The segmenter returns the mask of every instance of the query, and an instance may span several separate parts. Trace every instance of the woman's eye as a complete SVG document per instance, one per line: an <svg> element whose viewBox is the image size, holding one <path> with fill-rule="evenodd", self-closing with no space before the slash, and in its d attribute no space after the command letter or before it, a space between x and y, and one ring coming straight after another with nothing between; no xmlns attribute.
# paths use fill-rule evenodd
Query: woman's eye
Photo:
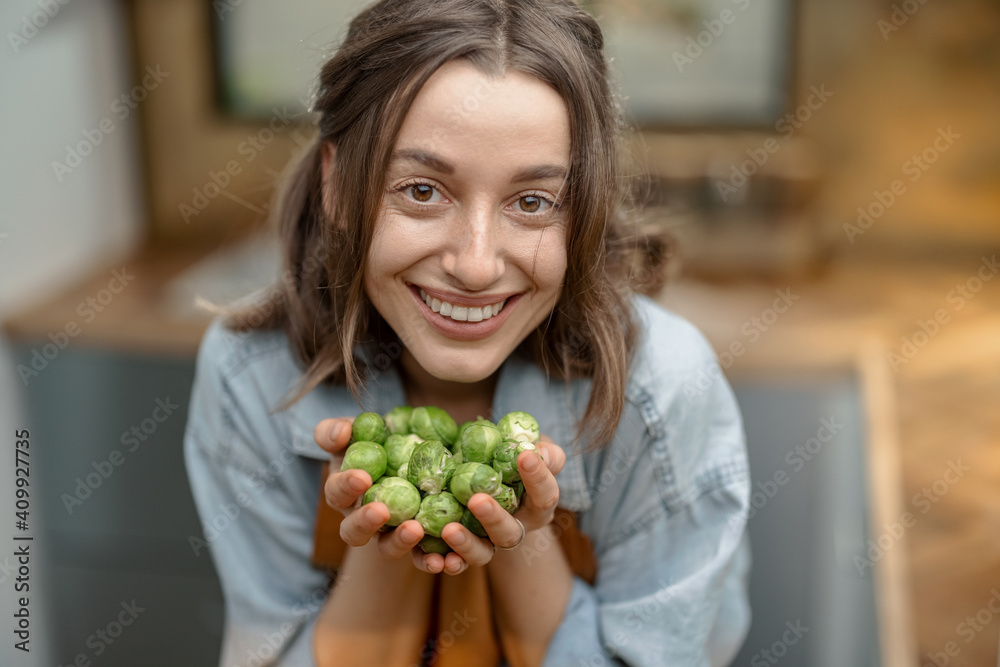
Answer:
<svg viewBox="0 0 1000 667"><path fill-rule="evenodd" d="M418 184L407 185L404 189L412 199L422 203L431 203L436 194L438 194L433 186L425 184Z"/></svg>
<svg viewBox="0 0 1000 667"><path fill-rule="evenodd" d="M527 195L519 198L517 202L517 206L520 212L529 213L536 213L547 210L554 204L543 197L533 195Z"/></svg>

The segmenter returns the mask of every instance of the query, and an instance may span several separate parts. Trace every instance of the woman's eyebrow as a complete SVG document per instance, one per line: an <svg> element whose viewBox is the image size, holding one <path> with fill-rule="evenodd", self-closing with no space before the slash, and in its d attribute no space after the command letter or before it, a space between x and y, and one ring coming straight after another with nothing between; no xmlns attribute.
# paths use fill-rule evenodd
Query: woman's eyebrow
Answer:
<svg viewBox="0 0 1000 667"><path fill-rule="evenodd" d="M452 175L456 169L448 162L427 151L418 149L402 149L392 153L392 161L406 160L419 163L445 175ZM568 170L565 166L554 164L542 164L521 169L511 178L511 183L519 183L550 179L557 179L562 180L566 178Z"/></svg>
<svg viewBox="0 0 1000 667"><path fill-rule="evenodd" d="M393 153L392 157L392 161L403 160L415 161L443 174L450 175L454 173L454 167L445 161L426 151L415 149L403 149Z"/></svg>

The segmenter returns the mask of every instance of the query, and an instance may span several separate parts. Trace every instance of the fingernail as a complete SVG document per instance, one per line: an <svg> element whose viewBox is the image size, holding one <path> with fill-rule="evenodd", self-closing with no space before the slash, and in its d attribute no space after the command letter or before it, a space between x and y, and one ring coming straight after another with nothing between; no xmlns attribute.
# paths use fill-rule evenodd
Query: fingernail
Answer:
<svg viewBox="0 0 1000 667"><path fill-rule="evenodd" d="M418 535L416 531L411 529L403 528L401 531L401 537L404 542L414 542L418 539Z"/></svg>
<svg viewBox="0 0 1000 667"><path fill-rule="evenodd" d="M532 473L538 470L540 463L539 457L533 456L529 456L523 466L526 472Z"/></svg>
<svg viewBox="0 0 1000 667"><path fill-rule="evenodd" d="M331 442L336 442L339 438L342 433L344 428L344 424L339 421L335 421L329 430L328 436Z"/></svg>
<svg viewBox="0 0 1000 667"><path fill-rule="evenodd" d="M366 490L366 484L363 480L356 476L352 476L349 480L349 485L352 490L356 493L362 492Z"/></svg>
<svg viewBox="0 0 1000 667"><path fill-rule="evenodd" d="M466 539L464 533L458 531L450 541L451 544L455 546L460 546L465 543Z"/></svg>
<svg viewBox="0 0 1000 667"><path fill-rule="evenodd" d="M369 521L376 522L380 520L379 513L376 507L367 507L366 510L366 517Z"/></svg>
<svg viewBox="0 0 1000 667"><path fill-rule="evenodd" d="M478 512L478 515L484 518L488 518L492 514L493 510L493 505L490 503L484 503L480 512Z"/></svg>

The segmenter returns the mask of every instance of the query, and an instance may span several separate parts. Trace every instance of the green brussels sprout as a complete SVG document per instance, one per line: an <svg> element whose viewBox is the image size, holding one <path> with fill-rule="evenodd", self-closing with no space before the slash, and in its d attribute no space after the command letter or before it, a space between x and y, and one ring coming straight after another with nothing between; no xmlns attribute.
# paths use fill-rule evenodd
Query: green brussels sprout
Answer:
<svg viewBox="0 0 1000 667"><path fill-rule="evenodd" d="M342 471L353 469L365 470L371 477L373 482L377 480L385 473L387 462L387 456L384 448L380 444L370 441L359 441L350 445L345 453L341 467Z"/></svg>
<svg viewBox="0 0 1000 667"><path fill-rule="evenodd" d="M416 445L411 454L407 469L407 480L422 491L431 494L438 494L447 487L457 464L452 455L442 442L435 440L427 440Z"/></svg>
<svg viewBox="0 0 1000 667"><path fill-rule="evenodd" d="M404 476L399 473L400 466L408 462L414 448L422 441L418 436L411 434L404 435L400 434L391 434L386 439L384 446L387 456L387 463L386 474L394 476Z"/></svg>
<svg viewBox="0 0 1000 667"><path fill-rule="evenodd" d="M519 481L513 485L518 506L522 503L525 492L525 488L523 482Z"/></svg>
<svg viewBox="0 0 1000 667"><path fill-rule="evenodd" d="M538 422L529 413L518 411L506 414L497 424L505 440L515 440L529 442L536 445L540 439L540 430Z"/></svg>
<svg viewBox="0 0 1000 667"><path fill-rule="evenodd" d="M536 447L533 443L511 440L505 440L495 449L492 466L501 476L504 484L512 484L520 480L520 472L517 466L517 458L521 452L530 450L538 452Z"/></svg>
<svg viewBox="0 0 1000 667"><path fill-rule="evenodd" d="M461 521L462 525L479 537L488 538L489 536L487 532L484 528L481 523L469 509L465 507Z"/></svg>
<svg viewBox="0 0 1000 667"><path fill-rule="evenodd" d="M411 406L398 406L389 411L384 417L385 424L389 434L394 434L405 435L410 433L410 421L413 409Z"/></svg>
<svg viewBox="0 0 1000 667"><path fill-rule="evenodd" d="M454 444L457 434L457 426L453 418L443 409L431 406L413 408L410 423L410 431L418 435L425 440L438 440L449 446Z"/></svg>
<svg viewBox="0 0 1000 667"><path fill-rule="evenodd" d="M375 442L381 445L385 443L386 435L386 426L384 420L378 413L370 412L365 412L355 418L352 427L352 438L354 442L363 441L368 441Z"/></svg>
<svg viewBox="0 0 1000 667"><path fill-rule="evenodd" d="M460 522L462 518L463 508L457 499L450 493L444 491L442 492L424 497L414 518L420 523L426 533L435 537L441 537L442 530L450 522Z"/></svg>
<svg viewBox="0 0 1000 667"><path fill-rule="evenodd" d="M499 429L491 424L487 425L475 423L465 430L458 442L464 462L477 462L489 465L493 462L494 449L503 441Z"/></svg>
<svg viewBox="0 0 1000 667"><path fill-rule="evenodd" d="M476 462L467 462L459 465L453 475L449 487L451 492L464 506L475 493L482 492L492 496L500 490L501 482L500 475L490 466Z"/></svg>
<svg viewBox="0 0 1000 667"><path fill-rule="evenodd" d="M519 504L516 492L511 486L505 485L501 485L500 490L492 496L503 509L510 514L514 514L517 509Z"/></svg>
<svg viewBox="0 0 1000 667"><path fill-rule="evenodd" d="M436 553L444 555L452 551L450 545L444 540L442 538L429 535L425 535L418 544L425 553Z"/></svg>
<svg viewBox="0 0 1000 667"><path fill-rule="evenodd" d="M362 498L362 504L367 504L374 501L375 491L387 477L384 476L372 484L365 492Z"/></svg>
<svg viewBox="0 0 1000 667"><path fill-rule="evenodd" d="M464 431L473 425L481 425L496 426L490 420L480 417L475 420L464 422L459 426L457 431L456 440L460 439Z"/></svg>
<svg viewBox="0 0 1000 667"><path fill-rule="evenodd" d="M405 461L397 470L396 476L405 479L409 481L408 477L408 473L409 461Z"/></svg>
<svg viewBox="0 0 1000 667"><path fill-rule="evenodd" d="M403 478L387 476L381 478L378 483L365 492L364 504L371 502L380 502L385 504L389 510L390 516L385 525L398 526L403 522L415 516L421 504L420 492L410 483Z"/></svg>

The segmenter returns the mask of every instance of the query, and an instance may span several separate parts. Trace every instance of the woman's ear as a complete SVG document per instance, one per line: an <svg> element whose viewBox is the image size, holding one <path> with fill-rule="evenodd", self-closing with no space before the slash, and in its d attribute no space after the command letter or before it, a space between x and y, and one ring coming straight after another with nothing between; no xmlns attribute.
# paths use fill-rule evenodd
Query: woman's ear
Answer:
<svg viewBox="0 0 1000 667"><path fill-rule="evenodd" d="M330 221L334 220L335 201L335 193L336 147L331 141L323 141L322 146L321 160L322 182L322 199L323 209Z"/></svg>

